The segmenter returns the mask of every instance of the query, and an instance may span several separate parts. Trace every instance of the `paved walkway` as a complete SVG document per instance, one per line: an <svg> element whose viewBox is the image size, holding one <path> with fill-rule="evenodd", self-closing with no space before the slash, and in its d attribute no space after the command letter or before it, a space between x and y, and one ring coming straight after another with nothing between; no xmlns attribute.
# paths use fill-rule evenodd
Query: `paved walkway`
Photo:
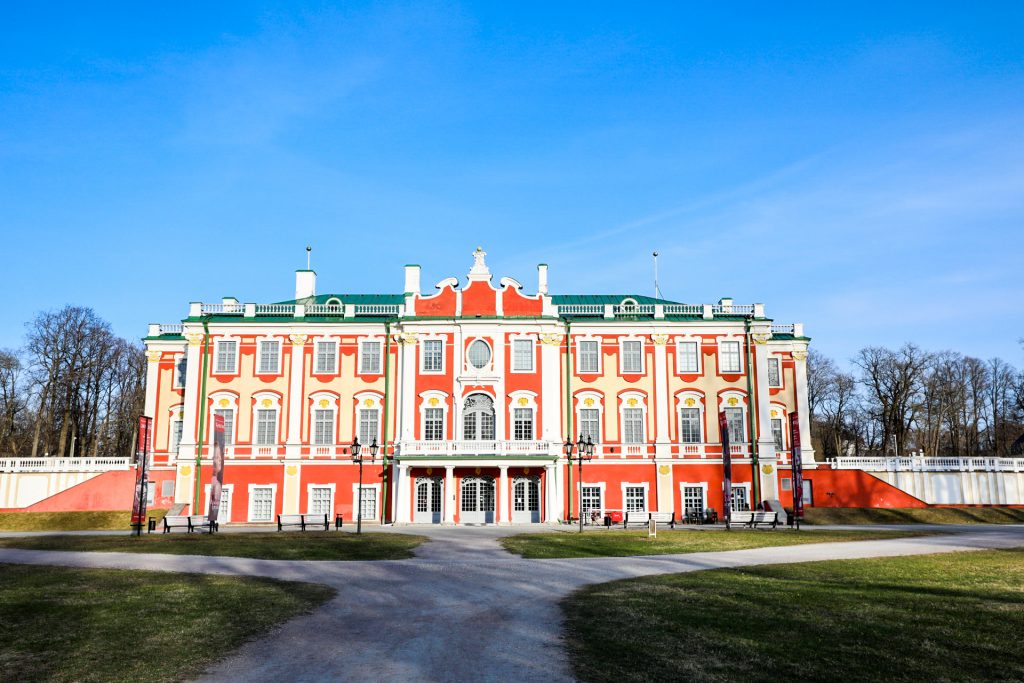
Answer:
<svg viewBox="0 0 1024 683"><path fill-rule="evenodd" d="M560 636L562 623L557 601L582 585L638 576L760 564L907 555L1024 546L1024 527L997 527L959 527L956 533L916 538L820 544L686 555L558 560L526 560L504 553L496 539L517 529L411 529L431 537L413 560L366 562L315 562L258 560L242 558L63 552L0 549L0 562L251 575L317 582L337 587L338 595L315 612L288 622L269 637L249 643L207 671L201 681L247 681L402 680L415 681L573 681Z"/></svg>

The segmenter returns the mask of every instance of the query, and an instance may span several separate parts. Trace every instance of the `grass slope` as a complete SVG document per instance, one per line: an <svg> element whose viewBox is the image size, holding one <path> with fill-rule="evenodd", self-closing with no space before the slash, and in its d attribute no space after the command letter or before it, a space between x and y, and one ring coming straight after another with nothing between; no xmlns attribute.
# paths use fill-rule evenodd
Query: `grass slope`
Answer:
<svg viewBox="0 0 1024 683"><path fill-rule="evenodd" d="M773 546L798 545L813 543L883 539L923 535L919 532L885 531L797 531L782 529L772 531L764 530L685 529L673 531L659 530L656 539L649 539L647 530L635 531L592 531L581 534L573 532L553 532L510 536L500 540L506 550L528 559L535 559L654 555L737 550Z"/></svg>
<svg viewBox="0 0 1024 683"><path fill-rule="evenodd" d="M708 681L791 681L803 680L884 681L1024 681L1024 575L1024 549L896 558L822 562L707 571L619 581L587 587L566 598L562 605L567 617L566 640L577 676L587 682L695 680Z"/></svg>
<svg viewBox="0 0 1024 683"><path fill-rule="evenodd" d="M994 508L910 508L906 509L888 508L807 508L805 512L805 522L811 524L897 524L918 523L941 524L976 524L980 523L1011 524L1024 524L1024 508Z"/></svg>
<svg viewBox="0 0 1024 683"><path fill-rule="evenodd" d="M4 680L24 682L123 681L171 682L186 679L254 637L266 633L279 623L318 606L334 594L332 589L319 585L252 578L133 571L77 569L19 565L0 565L0 671Z"/></svg>
<svg viewBox="0 0 1024 683"><path fill-rule="evenodd" d="M14 512L0 513L0 531L68 531L91 530L130 530L130 511L76 511L74 512ZM167 510L149 510L146 517L153 517L160 521Z"/></svg>
<svg viewBox="0 0 1024 683"><path fill-rule="evenodd" d="M122 536L39 536L0 539L0 547L48 550L153 553L240 557L281 560L368 560L405 559L413 556L413 549L426 539L421 536L385 533L363 533L307 532L188 534L144 534L140 537Z"/></svg>

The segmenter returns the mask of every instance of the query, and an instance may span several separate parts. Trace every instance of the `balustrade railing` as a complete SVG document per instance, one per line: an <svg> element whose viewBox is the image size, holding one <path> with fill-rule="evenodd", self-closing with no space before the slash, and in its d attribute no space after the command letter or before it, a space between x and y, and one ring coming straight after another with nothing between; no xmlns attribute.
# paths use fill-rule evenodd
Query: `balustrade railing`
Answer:
<svg viewBox="0 0 1024 683"><path fill-rule="evenodd" d="M344 306L323 304L312 304L305 307L305 313L310 316L317 315L322 315L326 316L335 315L340 316L345 314Z"/></svg>
<svg viewBox="0 0 1024 683"><path fill-rule="evenodd" d="M854 469L870 471L915 471L930 472L977 471L999 471L1024 472L1024 458L915 456L894 457L848 457L834 458L827 461L834 469Z"/></svg>
<svg viewBox="0 0 1024 683"><path fill-rule="evenodd" d="M201 313L204 315L244 315L244 304L238 303L203 303L201 306Z"/></svg>
<svg viewBox="0 0 1024 683"><path fill-rule="evenodd" d="M125 457L67 458L56 458L45 457L41 458L0 458L0 472L99 472L130 469L132 459Z"/></svg>
<svg viewBox="0 0 1024 683"><path fill-rule="evenodd" d="M557 306L558 314L562 316L604 316L604 306L599 304L565 304Z"/></svg>
<svg viewBox="0 0 1024 683"><path fill-rule="evenodd" d="M771 327L771 334L793 334L795 327L793 324L772 324Z"/></svg>
<svg viewBox="0 0 1024 683"><path fill-rule="evenodd" d="M354 312L356 316L398 316L400 308L398 304L356 304L354 307Z"/></svg>
<svg viewBox="0 0 1024 683"><path fill-rule="evenodd" d="M291 304L255 304L255 314L258 316L295 316L295 305Z"/></svg>
<svg viewBox="0 0 1024 683"><path fill-rule="evenodd" d="M666 304L664 307L664 313L667 315L703 315L703 304Z"/></svg>

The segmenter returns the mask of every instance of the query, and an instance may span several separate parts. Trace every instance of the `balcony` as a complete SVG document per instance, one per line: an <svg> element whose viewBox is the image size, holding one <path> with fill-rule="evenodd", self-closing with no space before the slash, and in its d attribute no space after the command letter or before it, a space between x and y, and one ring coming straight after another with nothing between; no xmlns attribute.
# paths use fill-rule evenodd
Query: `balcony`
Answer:
<svg viewBox="0 0 1024 683"><path fill-rule="evenodd" d="M397 444L399 455L414 456L418 455L443 457L454 456L492 455L509 457L522 456L558 456L561 452L561 444L547 441L512 441L504 440L470 441L417 440L413 441L402 441Z"/></svg>

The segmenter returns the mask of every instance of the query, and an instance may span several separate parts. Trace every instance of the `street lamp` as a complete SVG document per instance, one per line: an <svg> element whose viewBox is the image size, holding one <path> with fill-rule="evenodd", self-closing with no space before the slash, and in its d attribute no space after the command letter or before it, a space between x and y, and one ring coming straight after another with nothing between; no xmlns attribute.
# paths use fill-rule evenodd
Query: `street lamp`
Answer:
<svg viewBox="0 0 1024 683"><path fill-rule="evenodd" d="M577 452L579 493L578 491L579 529L581 534L583 530L583 504L582 500L583 490L582 472L583 460L592 460L594 451L594 445L589 435L584 442L584 438L581 433L576 444L573 444L568 437L563 446L564 451L571 467L573 458L573 450L575 446Z"/></svg>
<svg viewBox="0 0 1024 683"><path fill-rule="evenodd" d="M362 453L362 447L359 442L357 436L353 441L351 448L352 461L359 463L359 480L357 510L357 534L361 534L362 507L362 472L364 457ZM375 437L369 449L370 451L370 461L374 461L379 448Z"/></svg>

